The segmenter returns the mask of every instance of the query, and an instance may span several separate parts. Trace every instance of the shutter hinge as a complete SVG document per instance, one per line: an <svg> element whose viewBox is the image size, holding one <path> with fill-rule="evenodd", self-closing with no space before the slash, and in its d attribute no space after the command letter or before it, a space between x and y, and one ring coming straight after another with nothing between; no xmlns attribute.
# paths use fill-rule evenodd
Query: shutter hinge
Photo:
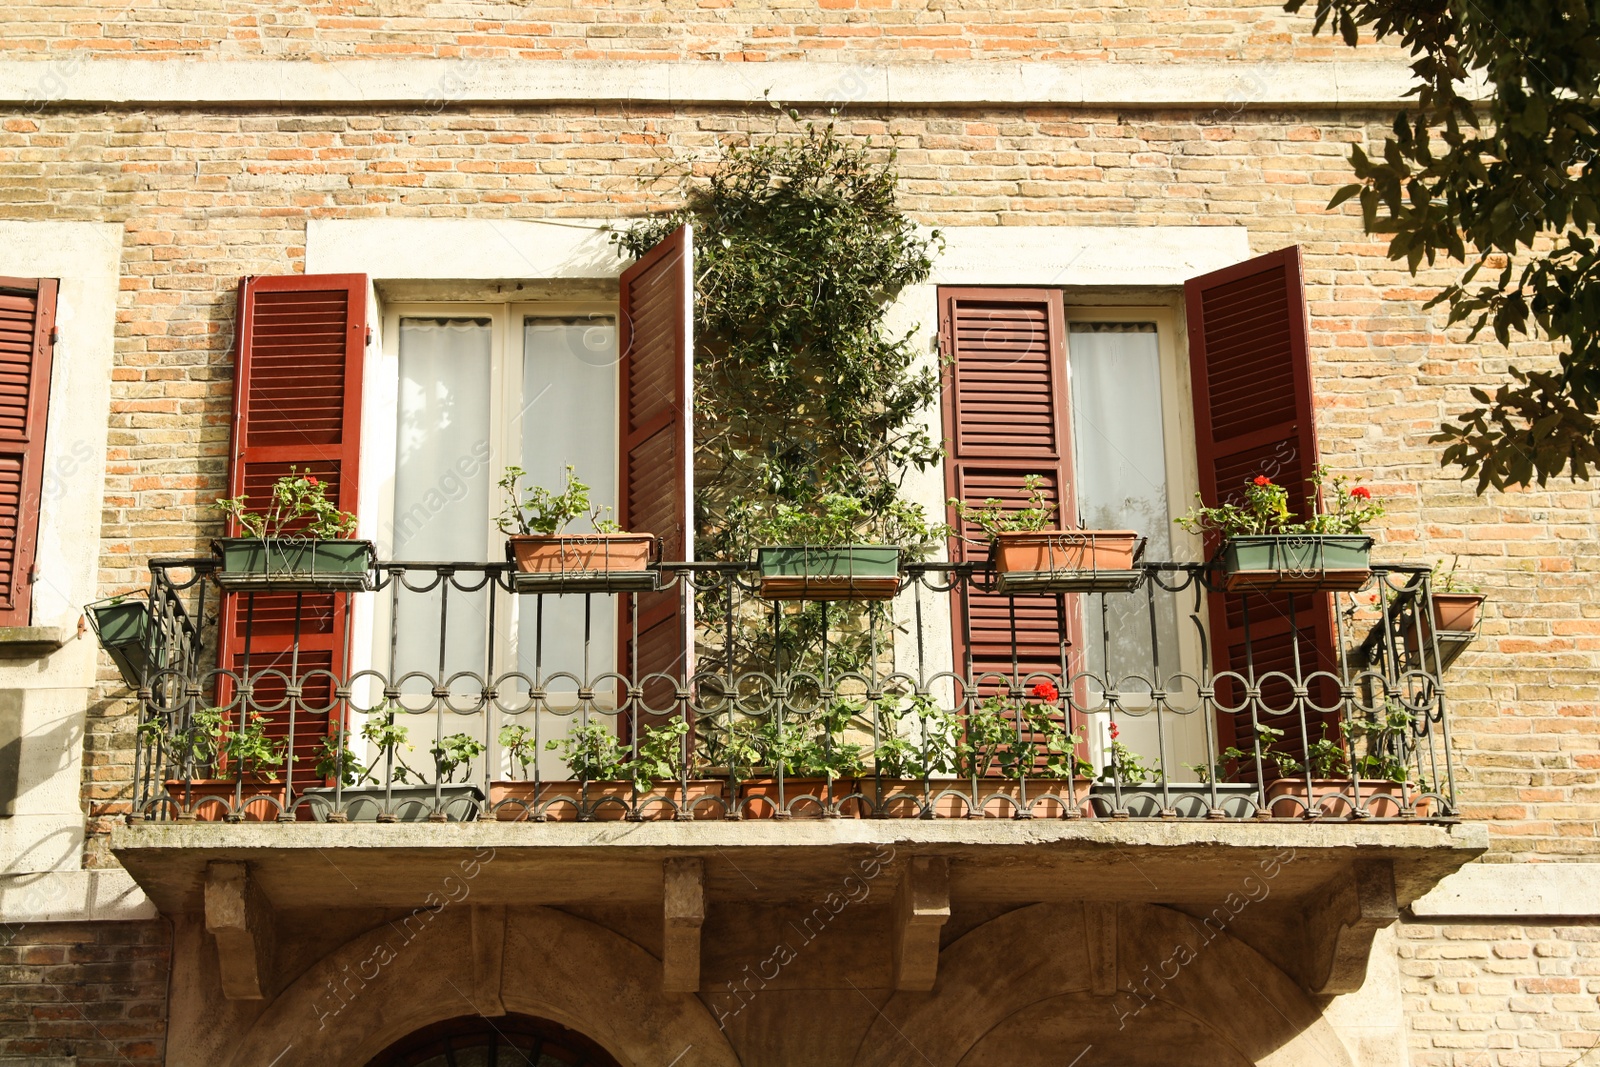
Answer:
<svg viewBox="0 0 1600 1067"><path fill-rule="evenodd" d="M372 344L373 338L373 332L371 327L367 325L365 332L365 344L369 346Z"/></svg>
<svg viewBox="0 0 1600 1067"><path fill-rule="evenodd" d="M37 583L39 575L39 565L36 560L29 568L28 579L30 583Z"/></svg>
<svg viewBox="0 0 1600 1067"><path fill-rule="evenodd" d="M49 342L52 346L56 344L58 340L59 334L58 328L52 325L49 336Z"/></svg>

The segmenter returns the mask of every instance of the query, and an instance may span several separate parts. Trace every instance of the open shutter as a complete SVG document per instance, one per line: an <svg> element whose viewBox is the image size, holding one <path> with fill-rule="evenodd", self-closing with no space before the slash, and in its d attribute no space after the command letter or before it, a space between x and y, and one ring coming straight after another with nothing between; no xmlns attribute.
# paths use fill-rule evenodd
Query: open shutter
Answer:
<svg viewBox="0 0 1600 1067"><path fill-rule="evenodd" d="M1075 524L1075 495L1072 491L1064 316L1061 293L1055 289L940 289L940 337L946 364L943 405L948 495L974 505L993 497L1019 508L1025 504L1022 481L1027 475L1042 475L1063 524ZM1077 616L1076 604L1061 596L1005 596L972 590L963 602L959 590L953 598L957 669L962 670L969 654L974 678L997 675L1018 682L1034 671L1062 676L1062 641L1073 642ZM988 550L961 538L953 545L953 559L986 559ZM959 532L982 538L969 523ZM991 677L983 688L992 693L997 679Z"/></svg>
<svg viewBox="0 0 1600 1067"><path fill-rule="evenodd" d="M1185 291L1201 496L1208 506L1243 498L1244 486L1264 474L1288 490L1291 508L1303 519L1308 515L1307 480L1318 461L1300 250L1290 247L1186 282ZM1295 596L1293 616L1288 595L1249 596L1249 649L1245 639L1245 596L1216 593L1209 596L1213 669L1258 678L1272 670L1295 676L1295 634L1298 633L1301 677L1332 666L1331 598L1326 594ZM1276 680L1262 687L1265 707L1290 708L1293 699L1289 684ZM1248 737L1248 718L1221 715L1220 744ZM1284 749L1299 753L1302 746L1298 716L1265 720L1286 731ZM1222 685L1218 697L1224 704L1239 705L1244 695L1236 685ZM1319 739L1322 723L1314 718L1307 723L1311 742ZM1218 546L1215 537L1207 539L1208 554ZM1330 694L1315 694L1326 705Z"/></svg>
<svg viewBox="0 0 1600 1067"><path fill-rule="evenodd" d="M362 377L366 332L366 275L360 275L247 277L241 285L238 309L235 386L228 496L247 496L250 510L266 509L274 482L293 468L316 475L342 510L354 511L357 505ZM324 593L240 593L223 597L220 627L220 666L242 675L247 670L254 680L253 704L269 708L285 702L283 679L257 675L271 669L305 681L300 701L293 709L297 786L311 784L310 771L322 738L330 732L329 715L304 710L329 708L334 677L344 679L346 667L347 594ZM270 736L285 737L289 733L291 708L267 712ZM311 671L332 672L309 678Z"/></svg>
<svg viewBox="0 0 1600 1067"><path fill-rule="evenodd" d="M619 304L620 482L618 521L624 530L657 535L664 561L693 561L692 479L693 243L691 228L686 225L672 232L621 275ZM619 612L619 670L636 680L658 673L686 682L693 671L691 629L692 597L682 581L665 591L637 595L637 621L627 611ZM674 686L658 681L645 689L645 704L659 711L670 707Z"/></svg>
<svg viewBox="0 0 1600 1067"><path fill-rule="evenodd" d="M31 622L32 585L43 476L43 461L54 336L57 284L55 280L0 278L0 626L28 626Z"/></svg>

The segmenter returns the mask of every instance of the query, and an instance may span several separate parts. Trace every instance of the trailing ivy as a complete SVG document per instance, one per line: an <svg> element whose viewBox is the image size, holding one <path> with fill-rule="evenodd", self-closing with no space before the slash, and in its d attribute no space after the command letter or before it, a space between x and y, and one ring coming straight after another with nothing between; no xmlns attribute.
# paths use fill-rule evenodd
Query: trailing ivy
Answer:
<svg viewBox="0 0 1600 1067"><path fill-rule="evenodd" d="M938 393L935 369L918 368L910 334L891 335L883 320L898 291L928 279L939 234L923 235L896 206L894 154L878 160L866 145L845 139L831 125L806 124L797 135L728 146L707 177L684 168L684 207L613 234L623 251L638 257L685 221L694 224L696 249L696 539L701 556L743 560L760 541L762 505L782 502L807 506L832 493L863 502L863 536L884 539L881 517L890 514L904 473L937 463L941 447L916 422Z"/></svg>

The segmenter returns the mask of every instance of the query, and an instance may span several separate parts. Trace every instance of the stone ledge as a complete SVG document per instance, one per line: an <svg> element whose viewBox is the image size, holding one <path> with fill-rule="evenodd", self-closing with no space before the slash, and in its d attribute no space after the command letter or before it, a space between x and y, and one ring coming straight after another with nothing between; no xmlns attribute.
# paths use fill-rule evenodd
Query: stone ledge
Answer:
<svg viewBox="0 0 1600 1067"><path fill-rule="evenodd" d="M49 627L30 626L26 627L0 627L0 659L26 659L46 656L62 648L76 633L72 629L64 627Z"/></svg>

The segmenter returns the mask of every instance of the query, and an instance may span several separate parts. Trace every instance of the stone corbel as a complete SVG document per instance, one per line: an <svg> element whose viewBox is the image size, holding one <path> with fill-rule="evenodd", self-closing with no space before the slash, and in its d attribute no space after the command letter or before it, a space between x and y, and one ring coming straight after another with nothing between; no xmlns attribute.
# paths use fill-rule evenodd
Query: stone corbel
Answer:
<svg viewBox="0 0 1600 1067"><path fill-rule="evenodd" d="M948 861L943 857L912 857L902 877L895 901L893 941L893 988L902 991L931 991L935 985L942 927L950 917Z"/></svg>
<svg viewBox="0 0 1600 1067"><path fill-rule="evenodd" d="M1374 936L1399 918L1392 860L1361 860L1319 890L1306 904L1302 929L1301 985L1314 995L1333 995L1355 992L1364 984Z"/></svg>
<svg viewBox="0 0 1600 1067"><path fill-rule="evenodd" d="M701 931L705 916L703 860L696 858L677 858L665 860L663 964L663 989L668 992L698 992L700 985Z"/></svg>
<svg viewBox="0 0 1600 1067"><path fill-rule="evenodd" d="M270 995L271 974L275 943L270 905L251 876L246 863L214 860L207 867L204 895L206 929L216 941L222 991L229 1000L261 1000Z"/></svg>

